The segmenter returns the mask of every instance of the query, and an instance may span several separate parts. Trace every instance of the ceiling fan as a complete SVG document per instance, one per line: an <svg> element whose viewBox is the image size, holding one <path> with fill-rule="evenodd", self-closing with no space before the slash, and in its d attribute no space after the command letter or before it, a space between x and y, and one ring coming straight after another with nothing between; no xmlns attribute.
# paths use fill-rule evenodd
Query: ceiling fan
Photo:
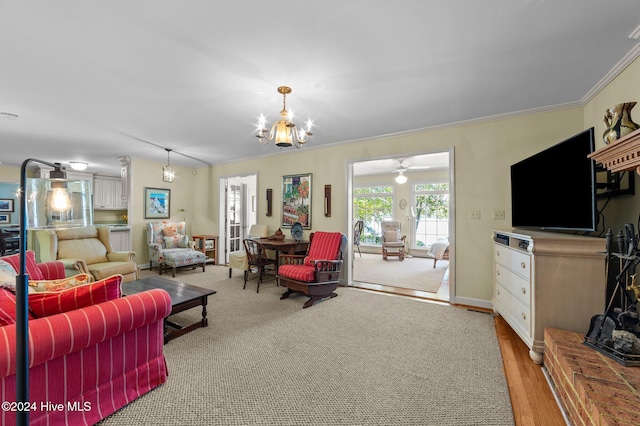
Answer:
<svg viewBox="0 0 640 426"><path fill-rule="evenodd" d="M394 173L398 172L398 176L395 177L395 181L399 184L403 184L407 182L407 178L408 177L404 176L404 172L410 169L427 169L431 166L412 166L409 162L405 162L402 158L399 162L399 166L394 171Z"/></svg>

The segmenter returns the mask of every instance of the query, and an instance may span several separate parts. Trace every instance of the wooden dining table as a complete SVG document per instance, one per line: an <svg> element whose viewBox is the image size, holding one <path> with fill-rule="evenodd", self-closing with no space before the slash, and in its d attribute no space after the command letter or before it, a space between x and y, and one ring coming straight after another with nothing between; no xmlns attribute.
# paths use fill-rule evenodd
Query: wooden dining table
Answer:
<svg viewBox="0 0 640 426"><path fill-rule="evenodd" d="M271 240L267 238L262 238L258 240L262 246L267 249L276 251L276 269L279 265L279 259L280 253L291 254L295 254L301 252L306 252L310 241L304 240L287 239L281 240Z"/></svg>

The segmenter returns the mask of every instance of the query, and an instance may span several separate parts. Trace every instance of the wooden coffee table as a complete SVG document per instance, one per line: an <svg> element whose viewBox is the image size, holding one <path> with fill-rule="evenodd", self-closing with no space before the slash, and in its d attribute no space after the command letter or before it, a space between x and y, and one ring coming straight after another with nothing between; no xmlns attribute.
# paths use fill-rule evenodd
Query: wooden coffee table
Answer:
<svg viewBox="0 0 640 426"><path fill-rule="evenodd" d="M207 311L206 309L208 296L216 293L216 291L183 283L160 277L151 277L143 279L124 283L121 286L122 295L126 296L157 288L162 289L168 292L172 301L172 310L170 314L164 321L164 344L182 335L199 328L208 326ZM198 306L202 306L202 319L195 323L185 326L180 325L169 320L170 316Z"/></svg>

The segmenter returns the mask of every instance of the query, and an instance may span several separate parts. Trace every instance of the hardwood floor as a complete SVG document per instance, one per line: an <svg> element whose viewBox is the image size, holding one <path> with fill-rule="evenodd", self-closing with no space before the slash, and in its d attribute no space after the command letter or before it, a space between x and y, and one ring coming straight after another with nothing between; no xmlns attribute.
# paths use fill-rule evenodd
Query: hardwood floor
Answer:
<svg viewBox="0 0 640 426"><path fill-rule="evenodd" d="M516 426L541 425L565 425L566 423L561 411L558 406L540 365L534 364L529 355L529 350L524 343L504 320L501 316L494 317L497 335L501 350L505 373L511 398Z"/></svg>

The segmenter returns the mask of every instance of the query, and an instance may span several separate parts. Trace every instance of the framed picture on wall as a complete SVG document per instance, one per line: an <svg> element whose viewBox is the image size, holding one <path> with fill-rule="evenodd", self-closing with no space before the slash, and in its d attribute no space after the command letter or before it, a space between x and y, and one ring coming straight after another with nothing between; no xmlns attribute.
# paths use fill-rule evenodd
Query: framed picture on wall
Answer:
<svg viewBox="0 0 640 426"><path fill-rule="evenodd" d="M13 199L9 199L1 198L0 201L0 212L14 212L14 201Z"/></svg>
<svg viewBox="0 0 640 426"><path fill-rule="evenodd" d="M170 189L150 188L145 186L144 193L145 201L144 199L145 208L144 219L168 219L170 216Z"/></svg>
<svg viewBox="0 0 640 426"><path fill-rule="evenodd" d="M0 224L6 224L11 223L10 216L10 214L6 214L2 213L0 215Z"/></svg>
<svg viewBox="0 0 640 426"><path fill-rule="evenodd" d="M311 199L311 185L312 173L304 174L283 176L283 205L281 227L289 228L296 222L300 223L304 229L311 229L311 214L312 210Z"/></svg>

